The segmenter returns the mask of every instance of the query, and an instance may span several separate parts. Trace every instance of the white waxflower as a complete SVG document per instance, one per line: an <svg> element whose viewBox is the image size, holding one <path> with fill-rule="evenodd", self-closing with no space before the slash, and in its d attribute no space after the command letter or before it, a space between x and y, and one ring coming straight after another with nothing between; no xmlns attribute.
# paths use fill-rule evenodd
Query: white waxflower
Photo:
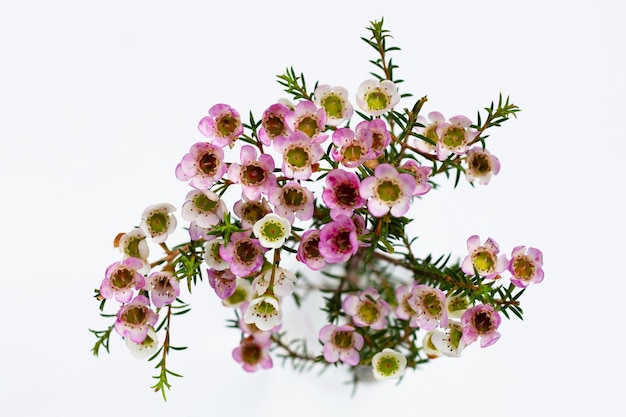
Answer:
<svg viewBox="0 0 626 417"><path fill-rule="evenodd" d="M254 324L259 330L266 331L272 330L273 328L282 323L282 310L279 301L276 297L269 295L266 295L253 299L248 305L243 317L246 324Z"/></svg>
<svg viewBox="0 0 626 417"><path fill-rule="evenodd" d="M274 213L269 213L260 220L255 223L253 227L253 233L258 239L261 245L266 248L281 248L291 232L291 225L288 220Z"/></svg>
<svg viewBox="0 0 626 417"><path fill-rule="evenodd" d="M395 350L389 348L385 348L380 352L375 355L372 359L372 368L374 377L378 380L391 379L396 379L402 376L405 371L407 361L405 356L401 353Z"/></svg>
<svg viewBox="0 0 626 417"><path fill-rule="evenodd" d="M130 337L126 337L125 342L133 357L140 359L146 358L152 356L158 349L159 345L158 341L157 334L153 327L149 327L146 337L142 343L136 343L131 340Z"/></svg>
<svg viewBox="0 0 626 417"><path fill-rule="evenodd" d="M143 212L140 227L145 234L151 237L154 243L163 243L171 233L175 230L177 223L176 217L170 214L177 210L173 205L166 203L148 206Z"/></svg>

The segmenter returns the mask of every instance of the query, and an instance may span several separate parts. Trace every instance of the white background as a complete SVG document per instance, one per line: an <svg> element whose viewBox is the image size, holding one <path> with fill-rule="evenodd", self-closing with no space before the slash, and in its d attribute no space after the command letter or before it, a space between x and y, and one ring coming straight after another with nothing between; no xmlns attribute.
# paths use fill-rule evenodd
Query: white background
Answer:
<svg viewBox="0 0 626 417"><path fill-rule="evenodd" d="M64 1L3 2L0 8L0 180L2 218L0 292L0 411L4 416L87 415L221 416L294 414L319 415L460 415L471 416L618 415L623 393L624 205L622 201L626 75L623 16L620 1L397 1L246 1L232 2ZM472 118L502 92L523 109L518 118L491 132L488 148L501 159L502 172L486 187L463 184L455 190L446 182L415 205L412 232L420 236L419 250L463 256L469 234L494 237L506 253L519 244L540 248L544 253L546 281L528 290L523 298L525 320L503 321L501 341L486 350L472 344L459 359L440 359L406 375L400 386L392 382L360 386L353 397L344 372L296 373L276 360L274 369L247 375L230 357L240 335L224 326L230 316L204 282L186 300L192 302L192 312L173 324L173 344L190 346L188 350L171 354L170 367L185 376L175 380L167 403L149 389L153 364L132 359L117 334L111 340L112 354L94 358L89 351L95 339L86 329L107 327L92 296L108 265L120 257L111 244L113 237L137 224L144 206L165 201L180 206L189 187L174 177L174 168L193 143L203 139L195 127L213 103L228 103L245 115L251 110L257 115L284 94L274 78L289 65L305 73L311 85L317 81L347 87L352 95L373 67L366 61L375 57L361 40L369 21L383 16L401 51L394 54L403 91L430 97L423 112L438 110L449 116L462 113ZM305 320L302 331L316 328Z"/></svg>

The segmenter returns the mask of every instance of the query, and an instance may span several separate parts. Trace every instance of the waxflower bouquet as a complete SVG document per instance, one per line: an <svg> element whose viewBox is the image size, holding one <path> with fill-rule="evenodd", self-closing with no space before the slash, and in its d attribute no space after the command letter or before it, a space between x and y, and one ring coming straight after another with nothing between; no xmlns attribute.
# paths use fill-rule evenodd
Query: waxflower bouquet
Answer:
<svg viewBox="0 0 626 417"><path fill-rule="evenodd" d="M155 391L170 389L169 376L181 376L167 368L169 353L185 348L172 345L170 331L174 317L189 311L180 289L210 284L218 301L233 312L231 327L241 335L238 345L232 347L232 357L248 373L273 367L273 358L284 358L297 368L346 366L355 382L362 378L393 379L439 356L456 357L477 340L483 349L497 342L502 317L521 316L520 297L528 286L543 280L542 251L521 245L504 254L494 239L472 235L467 240L467 252L460 263L451 263L449 255L420 257L411 246L417 236L410 236L411 210L436 187L436 178L449 177L457 185L462 177L485 186L500 169L500 161L486 149L487 131L514 116L520 109L501 96L473 121L461 114L448 118L436 111L420 114L428 98L415 99L410 108L397 109L401 99L410 99L411 94L401 94L389 53L400 49L388 45L391 36L380 21L371 22L365 42L376 51L374 78L361 81L353 97L346 88L317 83L309 90L304 76L289 68L277 80L291 98L269 104L261 116L244 122L237 110L226 104L214 104L197 125L205 139L192 145L173 172L190 187L180 207L180 217L187 222L189 241L173 244L167 240L177 226L176 206L165 202L145 208L138 226L114 238L122 259L109 265L94 298L100 301L101 315L114 321L106 330L91 330L97 339L92 351L108 350L111 333L121 336L134 356L156 361ZM291 297L296 307L310 293L322 294L325 324L315 331L316 345L291 337L282 319L291 313L283 302ZM115 314L104 314L106 302L117 304ZM164 252L153 260L149 243Z"/></svg>

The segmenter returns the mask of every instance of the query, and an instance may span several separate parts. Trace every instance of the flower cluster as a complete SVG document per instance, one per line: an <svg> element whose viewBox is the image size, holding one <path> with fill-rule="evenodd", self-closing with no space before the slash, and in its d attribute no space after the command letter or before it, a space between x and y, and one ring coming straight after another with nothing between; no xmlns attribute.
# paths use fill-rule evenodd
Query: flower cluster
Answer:
<svg viewBox="0 0 626 417"><path fill-rule="evenodd" d="M418 256L414 253L407 226L411 221L410 210L433 190L438 177L456 175L455 187L462 175L485 186L500 169L500 161L485 148L485 131L513 117L519 109L502 98L474 122L462 114L447 119L437 110L421 116L426 97L416 100L410 109L396 109L402 98L393 65L386 54L398 49L385 46L389 36L381 22L372 22L368 42L381 56L374 63L382 73L377 78L362 80L352 96L348 87L317 84L313 91L307 90L305 79L290 69L278 79L292 99L268 103L260 118L243 121L239 111L224 102L213 105L197 125L203 139L191 145L174 170L175 177L190 187L179 201L182 219L187 222L188 241L171 245L171 236L177 226L175 205L164 203L147 207L141 217L140 226L117 236L115 243L123 258L108 267L96 295L102 311L107 300L119 302L115 322L106 331L93 331L98 338L93 353L103 346L107 349L112 329L124 338L134 356L161 358L155 390L169 388L168 375L179 376L166 368L166 358L172 347L170 333L172 317L190 311L181 298L181 288L190 289L206 278L218 301L234 313L233 327L240 333L240 341L232 346L232 357L247 373L273 367L273 354L289 359L297 366L303 362L325 366L342 364L355 372L367 365L376 379L395 379L436 356L457 356L476 340L484 348L498 341L502 316L522 315L519 298L524 289L543 280L542 252L534 247L516 246L507 257L491 237L483 242L476 234L467 240L468 254L460 264L448 264L449 257ZM319 346L313 351L300 340L290 340L283 318L290 313L284 301L293 298L298 306L304 295L313 291L324 293L326 324L318 330ZM164 251L163 257L150 261L150 242ZM159 344L158 332L165 333Z"/></svg>

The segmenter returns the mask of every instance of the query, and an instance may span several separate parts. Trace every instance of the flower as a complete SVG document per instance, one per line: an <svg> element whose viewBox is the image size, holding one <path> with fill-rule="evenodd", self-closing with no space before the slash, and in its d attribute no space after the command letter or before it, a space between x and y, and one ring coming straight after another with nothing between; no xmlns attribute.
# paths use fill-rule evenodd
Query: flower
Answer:
<svg viewBox="0 0 626 417"><path fill-rule="evenodd" d="M333 220L337 219L339 215L352 216L354 210L364 206L367 201L359 195L360 181L358 177L355 173L342 170L343 169L334 169L329 172L325 179L325 187L322 193L322 198L324 202L330 210L330 215Z"/></svg>
<svg viewBox="0 0 626 417"><path fill-rule="evenodd" d="M346 167L350 168L354 168L360 165L367 160L375 158L371 150L372 144L372 132L367 130L362 130L359 137L355 137L355 132L348 128L339 128L332 134L332 140L335 146L331 153L333 160L337 161Z"/></svg>
<svg viewBox="0 0 626 417"><path fill-rule="evenodd" d="M287 137L293 132L286 121L286 115L292 112L284 103L277 103L272 105L264 111L261 122L262 126L259 130L259 139L264 146L269 146L276 137Z"/></svg>
<svg viewBox="0 0 626 417"><path fill-rule="evenodd" d="M155 325L158 319L158 315L149 308L149 302L148 298L142 295L138 295L129 303L124 305L118 310L114 327L118 334L123 337L128 337L133 343L142 343L146 338L150 327Z"/></svg>
<svg viewBox="0 0 626 417"><path fill-rule="evenodd" d="M300 131L295 131L287 138L279 137L274 140L274 148L283 155L282 170L283 174L288 178L294 178L300 180L305 180L309 179L313 171L313 165L318 163L324 154L323 150L319 144L312 142L310 138L304 133Z"/></svg>
<svg viewBox="0 0 626 417"><path fill-rule="evenodd" d="M532 283L541 283L544 277L544 272L542 268L543 264L543 257L542 252L538 249L530 247L527 250L525 246L518 246L513 249L508 269L513 276L511 278L511 282L515 285L523 288L528 286Z"/></svg>
<svg viewBox="0 0 626 417"><path fill-rule="evenodd" d="M326 118L326 124L333 126L337 126L343 122L350 119L354 111L352 104L348 101L348 92L345 88L336 86L332 87L329 85L326 84L322 85L318 85L314 92L314 101L317 106L325 110Z"/></svg>
<svg viewBox="0 0 626 417"><path fill-rule="evenodd" d="M415 145L418 150L424 153L431 154L435 154L437 144L439 141L439 137L437 133L437 128L445 122L445 117L439 112L434 111L427 114L430 124L425 117L420 114L418 117L416 122L424 126L422 127L418 126L414 129L419 137L415 140Z"/></svg>
<svg viewBox="0 0 626 417"><path fill-rule="evenodd" d="M416 186L416 180L412 175L404 173L399 173L391 164L382 164L377 166L374 172L374 176L368 177L362 180L359 189L361 196L369 200L367 204L369 210L372 215L376 217L381 217L390 212L392 216L397 217L403 216L408 210L410 205L410 198L414 193Z"/></svg>
<svg viewBox="0 0 626 417"><path fill-rule="evenodd" d="M500 163L498 158L490 153L489 151L480 147L474 147L467 152L466 160L467 168L465 171L465 175L468 181L472 182L476 179L479 179L479 184L486 185L488 184L492 176L498 174L500 170Z"/></svg>
<svg viewBox="0 0 626 417"><path fill-rule="evenodd" d="M469 275L473 275L476 273L486 279L495 279L501 273L507 269L509 263L505 255L498 256L499 250L498 244L492 239L488 238L483 245L480 245L480 239L478 235L471 235L467 241L467 247L469 251L469 255L464 258L461 267L463 272Z"/></svg>
<svg viewBox="0 0 626 417"><path fill-rule="evenodd" d="M340 361L348 365L355 366L359 364L360 360L360 356L358 352L364 345L364 339L351 325L336 326L332 324L326 324L320 331L318 336L323 345L323 355L326 361L330 363L334 363Z"/></svg>
<svg viewBox="0 0 626 417"><path fill-rule="evenodd" d="M297 104L293 112L288 113L285 115L285 119L293 132L299 131L304 133L315 144L323 143L329 136L323 133L326 123L326 114L323 108L318 109L316 105L312 101L304 100Z"/></svg>
<svg viewBox="0 0 626 417"><path fill-rule="evenodd" d="M193 188L200 189L209 189L217 180L221 179L227 169L224 161L224 153L222 149L214 145L204 142L200 142L191 146L189 153L185 154L181 161L177 166L175 172L176 178L182 181L188 181Z"/></svg>
<svg viewBox="0 0 626 417"><path fill-rule="evenodd" d="M182 207L181 215L184 220L195 223L199 228L208 228L219 223L223 218L226 211L226 206L219 196L213 192L208 190L190 190L186 196L186 200Z"/></svg>
<svg viewBox="0 0 626 417"><path fill-rule="evenodd" d="M398 103L401 98L396 86L392 81L388 80L379 81L374 79L368 79L359 86L356 97L357 105L363 110L372 116L378 116L388 112Z"/></svg>
<svg viewBox="0 0 626 417"><path fill-rule="evenodd" d="M214 289L217 296L222 300L226 299L234 294L236 290L236 286L237 278L229 269L219 270L213 268L211 269L207 269L207 274L210 286Z"/></svg>
<svg viewBox="0 0 626 417"><path fill-rule="evenodd" d="M259 369L267 369L272 368L273 364L270 353L271 340L268 333L266 336L252 335L242 339L239 346L233 350L232 355L235 361L241 364L244 370L248 372L254 372Z"/></svg>
<svg viewBox="0 0 626 417"><path fill-rule="evenodd" d="M351 316L354 324L359 327L369 327L375 330L381 330L387 327L387 317L390 312L390 307L380 296L377 290L372 287L368 287L358 295L351 294L346 297L342 304L342 308L347 315Z"/></svg>
<svg viewBox="0 0 626 417"><path fill-rule="evenodd" d="M267 249L262 246L257 239L250 238L246 232L236 232L231 235L230 242L225 246L220 246L219 253L222 259L231 263L230 268L231 272L240 277L248 276L253 272L259 270L263 264L264 254Z"/></svg>
<svg viewBox="0 0 626 417"><path fill-rule="evenodd" d="M175 230L177 224L176 217L169 213L176 211L176 208L172 205L168 203L163 203L149 206L143 211L140 227L145 234L151 237L152 241L155 243L163 243L171 233Z"/></svg>
<svg viewBox="0 0 626 417"><path fill-rule="evenodd" d="M403 163L400 167L401 168L408 171L414 176L416 182L416 186L413 195L416 196L421 196L425 194L430 191L432 187L428 180L431 173L432 169L431 167L424 167L419 165L416 161L411 159Z"/></svg>
<svg viewBox="0 0 626 417"><path fill-rule="evenodd" d="M304 263L312 270L320 270L326 266L326 262L323 255L319 252L320 234L319 230L311 229L303 233L297 251L296 257L299 261Z"/></svg>
<svg viewBox="0 0 626 417"><path fill-rule="evenodd" d="M449 293L446 297L446 307L449 317L456 318L461 318L470 305L470 300L468 296L459 294L455 295Z"/></svg>
<svg viewBox="0 0 626 417"><path fill-rule="evenodd" d="M122 262L116 262L107 267L104 278L100 287L100 295L106 299L110 299L115 295L115 300L122 303L126 303L130 301L136 288L138 290L143 288L145 284L145 280L143 275L137 271L145 266L143 262L140 258L125 258Z"/></svg>
<svg viewBox="0 0 626 417"><path fill-rule="evenodd" d="M290 181L280 187L276 186L271 189L268 196L269 200L274 206L275 212L282 217L293 223L296 217L301 220L308 220L312 218L314 211L314 197L312 192L295 181Z"/></svg>
<svg viewBox="0 0 626 417"><path fill-rule="evenodd" d="M146 234L139 228L136 227L132 230L122 235L118 240L117 245L120 251L123 255L124 259L132 257L140 259L146 264L149 266L147 259L149 255L149 248L146 239Z"/></svg>
<svg viewBox="0 0 626 417"><path fill-rule="evenodd" d="M222 304L227 307L237 308L247 303L252 299L253 291L250 282L246 279L241 278L237 278L235 282L235 290L232 295L222 300Z"/></svg>
<svg viewBox="0 0 626 417"><path fill-rule="evenodd" d="M253 281L252 285L257 295L262 295L271 287L271 292L278 297L286 297L290 295L294 292L294 287L298 277L292 272L280 267L268 268L262 271Z"/></svg>
<svg viewBox="0 0 626 417"><path fill-rule="evenodd" d="M422 349L429 359L433 359L441 356L441 352L437 348L432 342L432 336L439 331L432 330L425 333L422 340Z"/></svg>
<svg viewBox="0 0 626 417"><path fill-rule="evenodd" d="M363 137L371 137L371 154L372 158L376 158L382 155L385 149L391 141L391 135L386 126L384 120L380 119L375 119L371 121L363 121L358 124L355 129L355 134L357 139L361 139Z"/></svg>
<svg viewBox="0 0 626 417"><path fill-rule="evenodd" d="M224 244L224 239L219 237L211 240L206 243L205 247L204 262L213 269L219 271L226 270L230 266L230 262L223 259L220 255L220 249Z"/></svg>
<svg viewBox="0 0 626 417"><path fill-rule="evenodd" d="M266 248L272 248L276 249L282 247L291 232L291 225L288 220L274 213L269 213L260 220L255 223L253 227L253 233L258 238L261 245Z"/></svg>
<svg viewBox="0 0 626 417"><path fill-rule="evenodd" d="M233 210L240 219L241 221L242 228L251 230L255 223L261 219L267 214L272 212L267 200L264 198L253 200L248 199L244 193L242 200L238 200L233 206Z"/></svg>
<svg viewBox="0 0 626 417"><path fill-rule="evenodd" d="M394 379L400 378L404 374L407 361L404 355L397 351L389 348L385 348L380 352L374 355L372 359L372 367L374 376L377 380Z"/></svg>
<svg viewBox="0 0 626 417"><path fill-rule="evenodd" d="M209 139L212 139L211 143L222 148L229 145L243 133L243 127L239 113L227 104L216 104L209 109L209 115L201 119L197 127L203 135Z"/></svg>
<svg viewBox="0 0 626 417"><path fill-rule="evenodd" d="M262 193L267 194L271 188L276 185L276 178L273 173L274 167L274 160L272 156L268 154L261 154L257 161L257 151L251 145L246 145L242 147L240 155L241 165L236 163L231 163L228 169L228 175L231 181L241 184L244 195L250 200L255 200L259 199Z"/></svg>
<svg viewBox="0 0 626 417"><path fill-rule="evenodd" d="M466 346L466 344L462 337L463 331L463 327L459 322L450 320L445 328L445 332L435 331L431 334L430 343L435 347L437 351L446 356L453 357L460 357L463 350Z"/></svg>
<svg viewBox="0 0 626 417"><path fill-rule="evenodd" d="M259 329L263 331L267 331L271 330L282 323L282 309L279 301L274 295L263 295L256 298L252 299L245 310L243 318L245 323L250 324L254 324Z"/></svg>
<svg viewBox="0 0 626 417"><path fill-rule="evenodd" d="M126 338L125 342L127 347L130 351L132 356L138 359L142 359L147 358L155 354L159 347L158 339L157 334L153 327L149 326L147 334L145 338L141 343L137 343L133 342L130 338Z"/></svg>
<svg viewBox="0 0 626 417"><path fill-rule="evenodd" d="M471 120L464 116L460 115L450 118L448 122L439 124L436 132L439 139L436 145L436 150L437 156L440 161L446 160L450 152L458 154L463 154L467 151L467 147L476 136L478 136L478 131L470 128L471 124Z"/></svg>
<svg viewBox="0 0 626 417"><path fill-rule="evenodd" d="M359 245L356 227L353 221L348 217L344 215L339 215L336 220L330 222L324 225L320 231L320 237L318 245L319 252L327 263L345 262L358 251Z"/></svg>
<svg viewBox="0 0 626 417"><path fill-rule="evenodd" d="M427 285L416 285L412 290L412 295L407 299L407 303L416 313L418 326L425 330L433 330L438 326L445 327L448 321L445 295L440 289L431 287Z"/></svg>
<svg viewBox="0 0 626 417"><path fill-rule="evenodd" d="M496 331L501 323L501 318L498 312L490 305L485 304L481 304L467 310L463 315L461 319L461 323L463 327L462 334L462 341L468 345L481 338L480 346L484 348L493 344L501 337L500 333Z"/></svg>
<svg viewBox="0 0 626 417"><path fill-rule="evenodd" d="M164 271L159 272L153 272L147 279L146 283L150 290L150 298L155 307L160 308L167 304L171 304L180 294L180 290L178 281L170 272Z"/></svg>
<svg viewBox="0 0 626 417"><path fill-rule="evenodd" d="M416 284L409 285L402 285L396 288L395 292L397 304L395 311L396 316L400 319L409 321L409 326L414 328L419 327L418 320L417 312L412 308L408 302L409 298L413 295L412 291Z"/></svg>

